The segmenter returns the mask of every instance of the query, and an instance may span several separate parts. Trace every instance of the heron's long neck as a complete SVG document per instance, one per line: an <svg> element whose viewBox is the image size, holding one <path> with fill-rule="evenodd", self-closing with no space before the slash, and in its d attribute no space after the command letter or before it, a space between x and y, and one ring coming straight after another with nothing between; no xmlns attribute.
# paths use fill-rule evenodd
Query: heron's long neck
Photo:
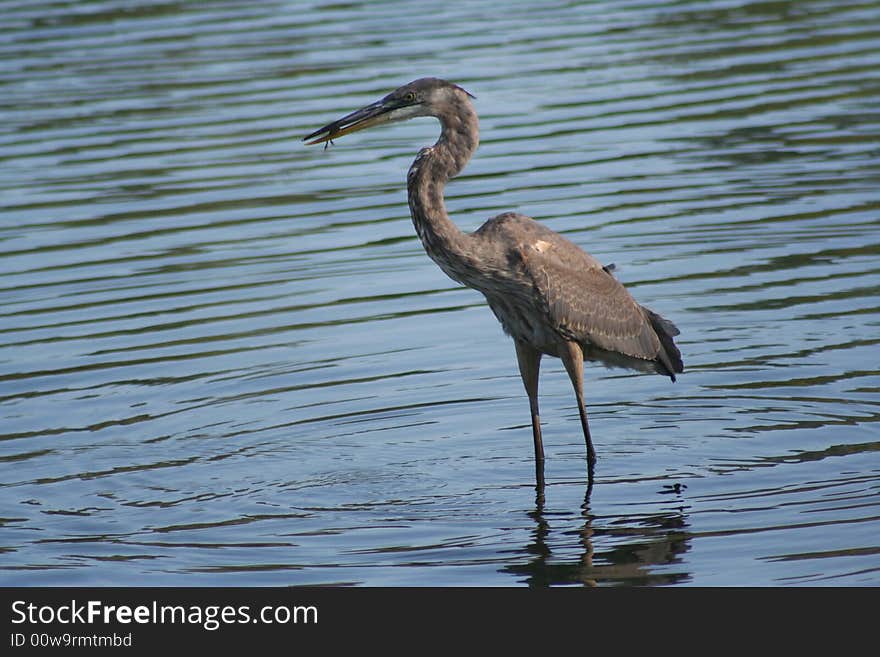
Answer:
<svg viewBox="0 0 880 657"><path fill-rule="evenodd" d="M441 117L442 133L434 147L422 149L410 168L408 176L408 196L412 219L416 230L428 255L452 278L464 284L469 262L469 236L464 233L452 222L445 207L444 192L446 183L460 172L470 159L479 142L478 120L473 107L469 101L462 99L454 109Z"/></svg>

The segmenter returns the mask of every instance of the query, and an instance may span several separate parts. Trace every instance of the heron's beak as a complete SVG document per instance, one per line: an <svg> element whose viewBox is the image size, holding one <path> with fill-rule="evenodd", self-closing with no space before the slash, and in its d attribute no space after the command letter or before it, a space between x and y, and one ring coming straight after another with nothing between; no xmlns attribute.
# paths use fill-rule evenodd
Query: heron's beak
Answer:
<svg viewBox="0 0 880 657"><path fill-rule="evenodd" d="M391 112L397 107L383 99L362 108L326 125L303 138L307 145L323 143L350 133L391 121L392 117Z"/></svg>

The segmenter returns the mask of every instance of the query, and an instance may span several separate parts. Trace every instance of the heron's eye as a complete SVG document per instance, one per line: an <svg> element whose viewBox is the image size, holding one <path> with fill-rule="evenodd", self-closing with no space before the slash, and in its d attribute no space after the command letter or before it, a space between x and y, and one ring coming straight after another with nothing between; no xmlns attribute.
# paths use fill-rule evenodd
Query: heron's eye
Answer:
<svg viewBox="0 0 880 657"><path fill-rule="evenodd" d="M416 96L414 92L409 92L405 95L404 99L407 103L411 103L415 102L416 98Z"/></svg>

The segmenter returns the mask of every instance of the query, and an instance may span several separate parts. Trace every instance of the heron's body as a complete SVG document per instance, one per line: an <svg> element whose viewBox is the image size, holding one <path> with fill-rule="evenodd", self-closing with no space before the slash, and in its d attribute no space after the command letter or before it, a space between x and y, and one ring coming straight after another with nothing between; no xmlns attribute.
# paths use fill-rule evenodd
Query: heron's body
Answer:
<svg viewBox="0 0 880 657"><path fill-rule="evenodd" d="M530 402L538 484L543 485L543 449L537 400L538 374L542 354L562 359L574 387L587 446L590 481L595 460L583 398L582 367L585 359L668 375L674 382L676 373L683 372L682 358L672 339L679 332L672 323L637 303L628 292L601 263L566 238L530 218L516 213L505 213L490 219L473 233L463 233L449 218L444 201L445 184L462 170L479 144L478 120L468 93L454 84L427 77L404 86L379 101L322 128L306 138L318 143L376 123L429 115L441 120L441 136L434 146L421 149L408 173L408 197L413 223L426 252L449 277L482 293L506 333L514 339L520 371Z"/></svg>

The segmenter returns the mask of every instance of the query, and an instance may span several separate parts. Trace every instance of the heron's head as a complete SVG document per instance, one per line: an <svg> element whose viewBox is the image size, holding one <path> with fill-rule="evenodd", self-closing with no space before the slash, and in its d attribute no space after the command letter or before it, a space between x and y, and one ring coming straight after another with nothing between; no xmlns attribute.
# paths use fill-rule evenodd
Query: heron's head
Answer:
<svg viewBox="0 0 880 657"><path fill-rule="evenodd" d="M303 138L307 145L327 142L350 133L386 123L398 122L421 116L440 116L446 111L472 95L460 87L445 80L434 78L421 78L400 87L383 98L330 123Z"/></svg>

